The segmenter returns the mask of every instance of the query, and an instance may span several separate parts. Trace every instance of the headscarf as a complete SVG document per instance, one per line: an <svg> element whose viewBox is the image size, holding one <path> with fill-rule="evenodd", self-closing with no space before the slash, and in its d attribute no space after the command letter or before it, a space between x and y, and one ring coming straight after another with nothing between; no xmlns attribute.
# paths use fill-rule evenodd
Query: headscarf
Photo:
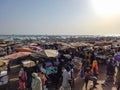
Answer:
<svg viewBox="0 0 120 90"><path fill-rule="evenodd" d="M96 69L96 73L98 73L98 65L96 60L94 60L92 66L92 71L94 74L94 67Z"/></svg>
<svg viewBox="0 0 120 90"><path fill-rule="evenodd" d="M32 78L33 76L32 81L32 90L42 90L42 82L40 77L38 77L37 73L32 73Z"/></svg>

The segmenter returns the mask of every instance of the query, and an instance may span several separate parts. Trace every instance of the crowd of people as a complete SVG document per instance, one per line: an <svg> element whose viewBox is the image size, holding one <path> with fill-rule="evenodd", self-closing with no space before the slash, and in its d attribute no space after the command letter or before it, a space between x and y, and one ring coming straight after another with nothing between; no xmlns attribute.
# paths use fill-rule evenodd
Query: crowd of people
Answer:
<svg viewBox="0 0 120 90"><path fill-rule="evenodd" d="M82 58L81 62L82 64L80 69L79 67L79 74L77 73L80 77L84 79L85 85L85 89L88 90L88 84L90 80L91 82L92 80L93 84L90 88L91 88L91 90L94 88L98 88L95 86L99 84L97 80L98 80L99 76L99 66L98 61L97 61L95 56L94 51L83 51L83 53L78 53L80 54L70 51L62 51L64 52L59 52L59 54L57 57L53 58L50 59L44 62L36 61L36 66L29 69L24 67L21 68L19 74L19 89L22 90L26 90L24 89L31 90L45 90L46 87L49 90L59 90L62 86L62 90L74 90L74 82L75 74L76 74L74 70L74 65L73 61L75 56ZM118 74L116 78L116 83L118 86L118 90L119 90L120 86L120 75L119 77L120 67L119 62L115 61L112 55L112 58L111 56L106 64L105 62L106 68L106 79L104 83L101 85L106 86L107 86L107 83L112 82L114 82L114 78L115 74L116 73L115 68L118 67ZM65 54L69 54L70 57L66 57ZM82 52L82 49L81 50Z"/></svg>
<svg viewBox="0 0 120 90"><path fill-rule="evenodd" d="M45 62L41 62L37 61L35 66L30 68L22 67L21 68L19 74L19 87L20 89L24 89L27 88L28 90L32 89L33 90L44 90L45 87L49 89L47 90L58 90L61 86L61 84L63 88L66 88L63 90L70 90L68 89L67 89L69 85L70 81L72 81L72 69L74 66L72 63L72 59L68 59L64 61L63 60L65 59L60 59L60 57L54 59L48 60ZM72 83L71 82L70 87L72 87ZM39 87L39 89L36 88Z"/></svg>
<svg viewBox="0 0 120 90"><path fill-rule="evenodd" d="M98 85L99 73L99 60L97 56L100 55L105 55L107 56L106 60L101 60L105 66L106 64L106 79L104 83L101 85L106 86L109 82L113 82L115 81L114 79L116 71L116 66L117 68L116 83L118 86L118 90L120 89L120 66L118 61L114 60L114 55L116 55L119 51L120 53L120 47L117 52L115 49L111 47L110 49L106 50L105 48L101 47L96 47L98 48L92 47L92 49L85 46L86 47L75 48L71 48L67 50L60 50L58 56L53 58L47 58L44 60L34 60L35 62L35 66L30 68L24 67L21 63L21 66L18 77L19 77L19 85L18 89L23 90L46 90L46 88L49 90L59 90L62 86L62 90L74 90L75 86L74 80L77 74L79 77L84 79L85 87L86 90L88 90L88 85L89 81L91 81L93 82L91 87L90 87L91 89L96 88L97 88L96 85ZM81 65L80 68L76 68L78 69L78 72L75 71L75 68L74 59L76 57L80 58ZM6 49L6 53L9 55L11 51L10 47L7 47ZM8 73L10 70L10 66L8 66Z"/></svg>

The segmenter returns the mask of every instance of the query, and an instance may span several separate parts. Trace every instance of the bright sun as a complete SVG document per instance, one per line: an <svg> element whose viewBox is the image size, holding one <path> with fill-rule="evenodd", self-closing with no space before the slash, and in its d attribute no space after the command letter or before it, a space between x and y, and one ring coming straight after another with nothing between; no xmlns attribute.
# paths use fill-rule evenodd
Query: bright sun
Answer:
<svg viewBox="0 0 120 90"><path fill-rule="evenodd" d="M97 14L102 15L109 15L120 14L120 0L91 0L91 2L93 9Z"/></svg>

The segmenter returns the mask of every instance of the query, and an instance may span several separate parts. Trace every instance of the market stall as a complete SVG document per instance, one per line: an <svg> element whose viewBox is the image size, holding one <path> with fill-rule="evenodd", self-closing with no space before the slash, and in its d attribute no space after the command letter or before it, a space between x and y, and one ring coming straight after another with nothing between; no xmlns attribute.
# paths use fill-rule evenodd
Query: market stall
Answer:
<svg viewBox="0 0 120 90"><path fill-rule="evenodd" d="M28 56L33 53L29 52L17 52L12 54L11 54L4 57L4 59L8 60L11 65L20 64L22 60L23 60Z"/></svg>
<svg viewBox="0 0 120 90"><path fill-rule="evenodd" d="M9 78L7 68L7 64L2 60L0 60L0 87L7 85L6 86L7 86L9 82ZM6 87L6 88L7 88L8 87Z"/></svg>

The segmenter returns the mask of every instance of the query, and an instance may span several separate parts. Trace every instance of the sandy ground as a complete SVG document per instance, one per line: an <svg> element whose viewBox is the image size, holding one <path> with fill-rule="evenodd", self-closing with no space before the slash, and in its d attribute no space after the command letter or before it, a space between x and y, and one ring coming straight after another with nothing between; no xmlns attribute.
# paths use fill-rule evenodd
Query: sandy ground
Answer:
<svg viewBox="0 0 120 90"><path fill-rule="evenodd" d="M104 81L106 78L105 71L105 67L106 69L105 65L100 65L99 68L99 74L98 83L99 83L96 87L98 88L92 90L116 90L116 85L112 84L114 83L109 83L108 86L103 86L101 85ZM8 85L6 86L0 87L0 90L19 90L17 89L18 87L18 77L17 79L19 70L18 66L17 68L15 68L17 67L13 67L10 74L10 81ZM75 86L74 90L86 90L85 88L84 79L83 79L78 76L77 76L75 80ZM92 82L93 81L89 81L88 89L87 90L91 90L90 89ZM8 89L5 89L6 88Z"/></svg>
<svg viewBox="0 0 120 90"><path fill-rule="evenodd" d="M100 65L99 68L99 72L98 83L99 83L96 87L98 88L92 90L116 90L116 85L113 83L109 82L108 85L109 86L104 86L101 84L105 81L106 77L105 71L106 69L105 65ZM84 79L82 79L79 77L76 79L76 83L75 90L86 90L85 88ZM88 88L87 90L90 90L90 89L92 83L92 81L89 81Z"/></svg>

